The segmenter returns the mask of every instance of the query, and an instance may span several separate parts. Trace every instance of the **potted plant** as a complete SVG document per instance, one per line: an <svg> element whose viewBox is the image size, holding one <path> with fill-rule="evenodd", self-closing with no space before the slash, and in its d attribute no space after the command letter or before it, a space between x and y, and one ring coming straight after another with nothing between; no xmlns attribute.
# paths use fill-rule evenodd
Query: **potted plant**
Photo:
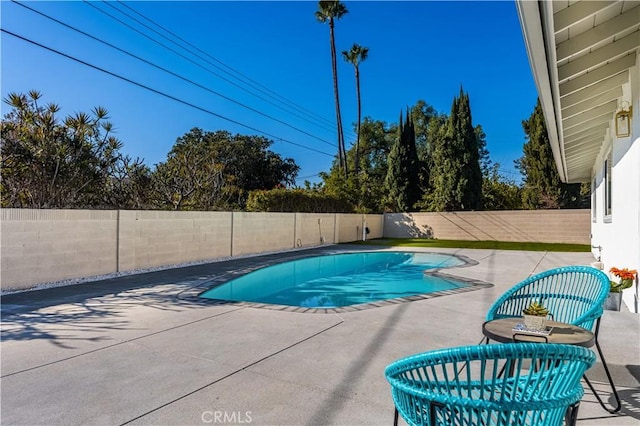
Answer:
<svg viewBox="0 0 640 426"><path fill-rule="evenodd" d="M523 310L523 318L525 327L530 330L537 331L542 331L546 330L546 321L549 311L541 303L537 301L533 301L528 307Z"/></svg>
<svg viewBox="0 0 640 426"><path fill-rule="evenodd" d="M609 271L618 278L620 282L610 281L610 291L608 296L605 300L604 307L607 310L620 311L622 298L622 291L627 288L631 287L638 271L634 270L629 270L628 268L620 269L613 267Z"/></svg>

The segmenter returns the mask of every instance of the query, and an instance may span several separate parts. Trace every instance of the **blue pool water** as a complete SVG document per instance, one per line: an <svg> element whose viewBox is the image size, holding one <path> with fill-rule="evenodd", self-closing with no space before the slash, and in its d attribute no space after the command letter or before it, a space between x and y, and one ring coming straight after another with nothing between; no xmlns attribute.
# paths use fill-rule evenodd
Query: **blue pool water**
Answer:
<svg viewBox="0 0 640 426"><path fill-rule="evenodd" d="M424 274L424 270L462 265L463 261L456 257L442 254L398 252L360 252L312 257L279 264L260 269L204 292L200 296L206 298L229 301L240 301L306 307L340 307L454 289L470 285L462 282Z"/></svg>

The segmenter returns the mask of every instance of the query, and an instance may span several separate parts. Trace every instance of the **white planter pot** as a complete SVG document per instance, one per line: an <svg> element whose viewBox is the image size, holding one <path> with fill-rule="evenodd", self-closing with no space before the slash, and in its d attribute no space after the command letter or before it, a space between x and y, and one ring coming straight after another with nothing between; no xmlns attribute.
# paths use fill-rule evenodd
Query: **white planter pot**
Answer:
<svg viewBox="0 0 640 426"><path fill-rule="evenodd" d="M538 331L542 331L546 330L546 317L541 316L529 315L523 314L524 325L530 330Z"/></svg>
<svg viewBox="0 0 640 426"><path fill-rule="evenodd" d="M620 311L621 307L622 297L622 292L614 293L616 292L610 292L605 300L603 307L605 310L616 311Z"/></svg>

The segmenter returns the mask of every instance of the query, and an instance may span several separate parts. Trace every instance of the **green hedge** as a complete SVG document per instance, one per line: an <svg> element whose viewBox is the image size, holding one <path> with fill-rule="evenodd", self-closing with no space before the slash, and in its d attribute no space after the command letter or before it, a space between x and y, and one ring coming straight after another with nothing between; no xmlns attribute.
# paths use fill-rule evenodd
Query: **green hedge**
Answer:
<svg viewBox="0 0 640 426"><path fill-rule="evenodd" d="M258 212L300 212L323 213L354 213L354 207L350 202L345 199L312 190L298 189L290 189L278 188L271 190L258 190L250 192L247 202L246 210Z"/></svg>

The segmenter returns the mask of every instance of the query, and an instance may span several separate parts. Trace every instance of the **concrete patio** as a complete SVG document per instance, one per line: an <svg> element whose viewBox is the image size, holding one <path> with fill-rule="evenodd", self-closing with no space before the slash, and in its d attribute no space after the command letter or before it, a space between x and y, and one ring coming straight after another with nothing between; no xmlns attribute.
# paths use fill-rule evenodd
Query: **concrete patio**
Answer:
<svg viewBox="0 0 640 426"><path fill-rule="evenodd" d="M2 296L1 389L1 423L7 425L147 424L152 425L230 424L287 425L391 425L393 418L393 404L383 370L394 359L437 348L479 343L485 313L494 300L509 287L528 276L557 266L589 264L594 259L590 253L566 253L439 249L443 253L455 253L478 261L476 265L447 269L446 273L493 284L488 288L405 303L339 313L292 312L233 304L218 304L195 297L198 293L212 285L271 262L329 252L363 249L356 246L340 245L141 274L65 287ZM579 413L579 425L636 425L640 423L640 315L605 311L599 338L623 402L621 413L612 416L601 408L587 388ZM587 373L609 398L600 362Z"/></svg>

